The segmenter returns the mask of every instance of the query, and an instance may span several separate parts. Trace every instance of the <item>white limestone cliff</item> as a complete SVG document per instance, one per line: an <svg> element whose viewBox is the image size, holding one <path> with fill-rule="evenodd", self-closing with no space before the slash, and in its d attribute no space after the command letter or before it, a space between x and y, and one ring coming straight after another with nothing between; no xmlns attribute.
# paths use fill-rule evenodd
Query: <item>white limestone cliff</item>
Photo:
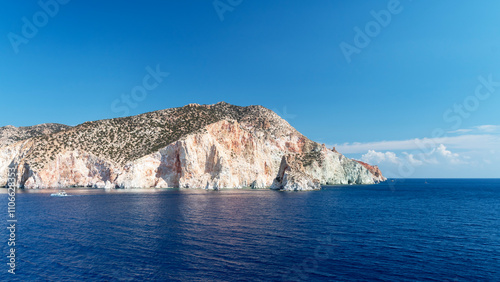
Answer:
<svg viewBox="0 0 500 282"><path fill-rule="evenodd" d="M76 186L102 188L162 188L173 187L210 189L250 187L255 188L268 188L288 190L304 190L319 189L320 185L331 184L372 184L384 180L383 175L375 176L363 165L317 143L310 141L273 112L261 107L257 109L257 114L265 118L256 123L252 118L235 119L225 118L205 126L180 138L155 152L121 164L117 161L80 149L63 149L46 151L50 156L43 166L36 166L36 159L26 157L38 141L31 139L0 147L0 185L6 185L8 165L16 166L18 183L25 188L47 188Z"/></svg>

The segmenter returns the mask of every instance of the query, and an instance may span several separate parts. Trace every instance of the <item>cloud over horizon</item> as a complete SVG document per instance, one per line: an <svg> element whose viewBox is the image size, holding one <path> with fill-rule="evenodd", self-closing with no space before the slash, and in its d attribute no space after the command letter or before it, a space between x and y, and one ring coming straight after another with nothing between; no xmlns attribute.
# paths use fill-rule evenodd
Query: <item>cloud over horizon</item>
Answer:
<svg viewBox="0 0 500 282"><path fill-rule="evenodd" d="M394 164L402 164L406 162L413 166L420 166L426 164L445 164L449 165L468 164L466 158L457 153L454 153L449 150L442 144L441 144L427 153L423 153L414 154L406 152L401 153L399 156L394 152L389 151L385 152L379 152L372 150L369 151L361 157L362 161L369 163L378 164L386 163L386 162Z"/></svg>
<svg viewBox="0 0 500 282"><path fill-rule="evenodd" d="M403 140L394 140L371 142L361 143L357 142L353 143L336 144L334 145L339 152L348 154L351 153L365 153L370 150L385 151L390 150L394 151L405 150L429 150L442 144L450 148L466 150L483 149L500 149L500 135L490 134L471 134L469 135L451 136L436 138L419 138Z"/></svg>
<svg viewBox="0 0 500 282"><path fill-rule="evenodd" d="M403 140L392 140L372 142L335 144L336 149L342 153L380 167L387 177L424 177L428 175L436 177L449 177L455 175L466 177L474 170L478 169L491 177L500 177L500 130L500 125L480 125L472 128L456 130L452 132L448 132L450 136L435 138L418 138Z"/></svg>

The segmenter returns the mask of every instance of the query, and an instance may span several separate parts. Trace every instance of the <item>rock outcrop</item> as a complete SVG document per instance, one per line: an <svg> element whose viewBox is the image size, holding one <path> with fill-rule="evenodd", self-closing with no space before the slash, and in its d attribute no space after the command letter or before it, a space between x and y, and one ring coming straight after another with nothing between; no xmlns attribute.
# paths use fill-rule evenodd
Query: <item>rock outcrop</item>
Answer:
<svg viewBox="0 0 500 282"><path fill-rule="evenodd" d="M239 107L222 102L214 105L191 104L184 107L164 110L130 117L89 122L64 130L34 137L0 147L0 185L6 185L8 166L16 168L18 184L25 188L47 188L77 186L103 188L165 188L169 187L214 189L247 187L292 190L304 190L317 189L326 184L370 184L385 180L381 174L376 175L365 166L306 138L272 111L260 106Z"/></svg>
<svg viewBox="0 0 500 282"><path fill-rule="evenodd" d="M374 176L376 177L379 182L387 180L385 179L387 178L383 177L382 173L378 167L379 166L372 166L364 162L358 160L354 160L363 166Z"/></svg>
<svg viewBox="0 0 500 282"><path fill-rule="evenodd" d="M375 175L366 167L355 160L347 158L335 150L329 150L323 145L321 146L317 145L305 154L288 154L283 157L278 174L271 187L273 189L296 190L302 190L319 189L321 185L356 184L372 184L387 180L381 174Z"/></svg>

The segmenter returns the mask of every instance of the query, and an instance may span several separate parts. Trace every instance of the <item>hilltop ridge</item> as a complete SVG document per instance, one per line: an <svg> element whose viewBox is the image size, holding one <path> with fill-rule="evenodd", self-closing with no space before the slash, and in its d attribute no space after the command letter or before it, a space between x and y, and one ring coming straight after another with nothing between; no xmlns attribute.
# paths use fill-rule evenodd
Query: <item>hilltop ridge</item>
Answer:
<svg viewBox="0 0 500 282"><path fill-rule="evenodd" d="M48 134L55 133L71 128L71 126L61 124L53 123L45 123L47 124L42 124L31 126L19 127L15 127L11 125L0 127L0 147L8 145L24 140L34 137Z"/></svg>

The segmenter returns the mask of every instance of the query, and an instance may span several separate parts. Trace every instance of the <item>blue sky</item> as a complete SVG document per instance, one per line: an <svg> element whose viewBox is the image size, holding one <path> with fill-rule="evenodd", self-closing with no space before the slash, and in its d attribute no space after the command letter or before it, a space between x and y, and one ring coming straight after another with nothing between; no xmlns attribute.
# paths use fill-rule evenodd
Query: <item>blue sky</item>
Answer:
<svg viewBox="0 0 500 282"><path fill-rule="evenodd" d="M310 139L336 147L346 155L378 164L386 175L393 177L500 177L500 114L500 25L498 1L412 1L408 0L368 1L228 1L114 1L42 0L29 3L5 2L0 13L1 54L0 75L0 93L2 109L0 125L23 126L51 122L74 125L87 121L141 113L193 103L208 104L224 101L238 105L260 104L274 110ZM155 80L150 72L160 72Z"/></svg>

